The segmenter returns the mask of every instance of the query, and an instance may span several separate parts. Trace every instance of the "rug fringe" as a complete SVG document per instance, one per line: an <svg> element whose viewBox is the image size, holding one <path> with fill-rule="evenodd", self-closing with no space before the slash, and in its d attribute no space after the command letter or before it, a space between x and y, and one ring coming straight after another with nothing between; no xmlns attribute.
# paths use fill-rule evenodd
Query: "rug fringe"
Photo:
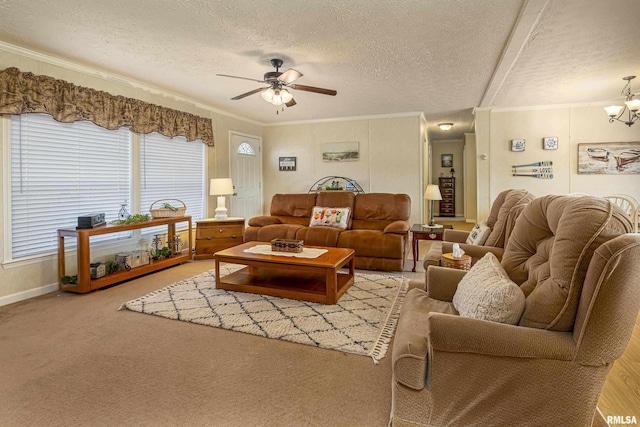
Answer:
<svg viewBox="0 0 640 427"><path fill-rule="evenodd" d="M401 275L402 283L385 321L385 323L376 342L369 355L373 360L375 364L379 364L379 361L385 356L392 338L394 334L404 298L408 290L409 280Z"/></svg>

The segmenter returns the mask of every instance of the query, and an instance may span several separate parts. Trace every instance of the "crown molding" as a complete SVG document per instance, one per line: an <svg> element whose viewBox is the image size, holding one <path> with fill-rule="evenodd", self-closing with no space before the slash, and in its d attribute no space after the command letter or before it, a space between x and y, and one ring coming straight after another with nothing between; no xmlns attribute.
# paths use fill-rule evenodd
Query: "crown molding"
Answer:
<svg viewBox="0 0 640 427"><path fill-rule="evenodd" d="M268 127L291 125L309 124L324 123L343 122L347 121L370 120L394 118L413 117L420 117L424 112L406 112L404 113L400 113L376 115L358 116L354 116L338 118L332 118L308 120L295 121L275 123L265 123L261 126Z"/></svg>

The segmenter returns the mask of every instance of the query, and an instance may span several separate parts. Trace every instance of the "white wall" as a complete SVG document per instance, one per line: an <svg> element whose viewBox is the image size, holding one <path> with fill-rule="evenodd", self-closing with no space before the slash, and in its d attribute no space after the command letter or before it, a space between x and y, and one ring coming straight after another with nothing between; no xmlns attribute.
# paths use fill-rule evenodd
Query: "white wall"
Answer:
<svg viewBox="0 0 640 427"><path fill-rule="evenodd" d="M341 176L356 180L367 193L375 192L404 193L410 195L412 202L412 213L410 221L417 223L422 221L422 146L425 138L421 133L421 118L417 116L311 123L265 127L263 136L264 212L268 213L272 196L276 193L306 193L317 180L327 176ZM321 154L321 146L324 142L359 141L360 159L354 162L323 162ZM297 156L297 171L279 172L278 167L278 157Z"/></svg>
<svg viewBox="0 0 640 427"><path fill-rule="evenodd" d="M523 188L538 196L579 192L600 196L617 193L624 193L640 199L640 175L586 175L577 173L577 160L578 144L585 143L640 141L640 124L629 127L621 123L610 123L602 107L573 107L571 108L537 109L512 111L484 110L476 111L476 128L478 179L478 219L486 218L492 202L500 191L510 188ZM553 179L547 180L525 177L513 177L510 166L547 160L553 161ZM542 150L542 138L552 136L559 137L559 150ZM511 152L510 148L512 139L526 139L525 152ZM482 153L488 154L488 159L483 161L480 157Z"/></svg>
<svg viewBox="0 0 640 427"><path fill-rule="evenodd" d="M202 105L186 100L179 99L175 96L155 89L144 88L136 82L129 82L121 78L115 79L103 73L27 51L19 52L0 49L0 69L15 67L24 72L32 72L38 75L45 75L64 80L74 84L133 98L206 117L212 117L216 147L207 147L207 177L228 176L229 170L229 131L233 130L262 137L262 127L248 121L228 116ZM0 305L49 292L57 289L57 258L53 256L46 256L26 262L9 264L3 263L0 269ZM73 274L75 254L68 254L68 274ZM209 200L207 210L208 216L213 216L215 208L215 200ZM4 201L0 200L3 205L0 211L0 227L4 227ZM4 147L2 123L0 119L0 147ZM4 250L4 244L0 238L0 255ZM0 173L0 185L3 185L3 173ZM100 256L100 251L94 251L91 255ZM145 243L133 243L136 248Z"/></svg>

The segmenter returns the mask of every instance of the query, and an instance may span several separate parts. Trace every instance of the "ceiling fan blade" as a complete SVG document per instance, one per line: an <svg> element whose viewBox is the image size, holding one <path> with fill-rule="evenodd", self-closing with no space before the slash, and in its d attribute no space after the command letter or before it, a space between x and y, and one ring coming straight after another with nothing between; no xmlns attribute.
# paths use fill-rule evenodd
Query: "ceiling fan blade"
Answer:
<svg viewBox="0 0 640 427"><path fill-rule="evenodd" d="M264 83L264 80L260 80L249 78L237 76L222 74L216 74L216 76L220 76L234 78L239 79L248 80L261 83Z"/></svg>
<svg viewBox="0 0 640 427"><path fill-rule="evenodd" d="M285 104L287 107L291 107L296 105L297 104L295 100L292 98L290 101Z"/></svg>
<svg viewBox="0 0 640 427"><path fill-rule="evenodd" d="M269 88L267 87L263 87L265 88L259 88L245 93L232 98L230 99L233 100L238 100L254 94L263 91Z"/></svg>
<svg viewBox="0 0 640 427"><path fill-rule="evenodd" d="M292 88L292 89L306 91L311 92L328 95L335 96L338 92L334 90L321 88L310 86L295 84L288 86Z"/></svg>
<svg viewBox="0 0 640 427"><path fill-rule="evenodd" d="M282 82L287 84L291 83L299 78L303 76L304 75L296 70L289 68L286 72L282 73L277 79Z"/></svg>

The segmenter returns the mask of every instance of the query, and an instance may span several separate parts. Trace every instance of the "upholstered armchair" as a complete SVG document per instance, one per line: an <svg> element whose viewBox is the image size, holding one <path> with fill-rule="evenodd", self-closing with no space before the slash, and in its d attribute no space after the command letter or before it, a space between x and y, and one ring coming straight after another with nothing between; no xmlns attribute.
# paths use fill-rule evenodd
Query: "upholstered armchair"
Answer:
<svg viewBox="0 0 640 427"><path fill-rule="evenodd" d="M465 243L471 232L451 229L444 230L442 242L433 242L425 257L424 265L425 271L429 265L439 265L441 254L452 252L454 242L458 243L467 255L471 256L473 264L488 252L492 252L500 259L504 251L504 246L519 214L527 203L531 202L536 196L523 189L508 189L499 193L492 205L489 216L486 221L486 227L488 227L489 234L485 242L481 245L474 245Z"/></svg>
<svg viewBox="0 0 640 427"><path fill-rule="evenodd" d="M402 308L393 345L392 426L582 426L601 425L603 419L596 413L596 406L606 377L615 360L623 353L630 339L640 309L640 234L630 234L631 223L623 211L605 199L591 197L545 196L529 203L518 218L507 243L501 262L494 261L502 272L488 282L475 280L476 270L492 256L486 255L469 272L432 266L428 268L426 290L416 288L409 291ZM497 277L506 278L514 295L521 293L521 304L513 324L487 320L487 314L506 309L516 300L500 299L507 294L494 293ZM483 295L476 301L461 300L457 297L464 282Z"/></svg>

